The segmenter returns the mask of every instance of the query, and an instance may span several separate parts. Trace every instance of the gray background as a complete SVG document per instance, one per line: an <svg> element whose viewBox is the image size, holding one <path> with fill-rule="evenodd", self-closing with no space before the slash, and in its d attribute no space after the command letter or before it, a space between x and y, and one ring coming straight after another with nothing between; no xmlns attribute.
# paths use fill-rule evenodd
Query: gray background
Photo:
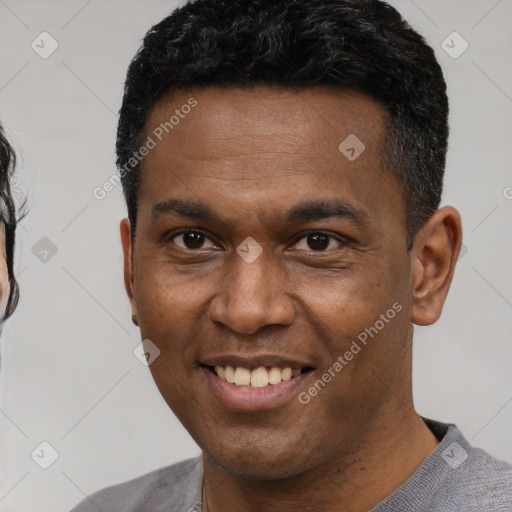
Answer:
<svg viewBox="0 0 512 512"><path fill-rule="evenodd" d="M15 315L5 326L1 341L0 404L0 511L63 512L95 490L199 453L198 449L161 399L148 371L132 354L141 339L132 323L122 281L122 260L118 222L125 214L120 185L100 201L92 193L114 173L114 146L116 123L126 68L147 29L176 7L175 1L79 0L0 0L0 117L20 154L17 189L28 194L30 213L21 225L16 266L21 286L21 302ZM461 257L442 318L435 326L415 329L414 388L417 409L422 414L442 421L455 422L474 445L482 447L497 457L512 461L512 342L512 294L511 247L512 179L512 71L510 62L512 2L491 0L396 0L392 2L434 47L447 77L451 102L451 142L443 203L455 205L462 213L467 252ZM45 440L58 452L58 459L47 469L40 468L30 455ZM440 45L455 30L470 44L466 52L454 60ZM60 46L48 59L42 59L30 45L46 30ZM50 450L38 450L40 463L49 460ZM457 52L462 43L453 37L447 41Z"/></svg>

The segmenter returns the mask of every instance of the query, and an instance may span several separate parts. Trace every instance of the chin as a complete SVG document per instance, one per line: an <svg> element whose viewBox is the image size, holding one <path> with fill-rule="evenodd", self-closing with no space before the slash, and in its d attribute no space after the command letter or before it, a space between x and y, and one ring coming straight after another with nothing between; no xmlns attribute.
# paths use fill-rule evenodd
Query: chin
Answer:
<svg viewBox="0 0 512 512"><path fill-rule="evenodd" d="M202 450L212 459L214 463L227 473L243 477L266 480L278 480L297 476L311 469L315 461L311 453L320 452L306 449L306 442L290 442L290 439L286 439L286 443L282 442L276 444L268 443L254 443L242 442L237 446L235 440L227 440L223 443L219 443L214 447L206 447ZM298 446L302 447L301 452L296 451Z"/></svg>
<svg viewBox="0 0 512 512"><path fill-rule="evenodd" d="M221 459L212 456L215 463L224 471L229 474L252 479L267 480L280 480L297 476L305 472L308 468L304 467L304 462L286 460L282 462L273 458L267 460L253 461L250 463L244 463L239 460L227 460L225 456Z"/></svg>

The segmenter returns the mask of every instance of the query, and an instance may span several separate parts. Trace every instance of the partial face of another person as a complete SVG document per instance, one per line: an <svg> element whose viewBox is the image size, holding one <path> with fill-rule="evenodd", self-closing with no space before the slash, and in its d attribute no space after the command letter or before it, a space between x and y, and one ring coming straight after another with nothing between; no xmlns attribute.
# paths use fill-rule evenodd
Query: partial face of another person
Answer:
<svg viewBox="0 0 512 512"><path fill-rule="evenodd" d="M125 259L125 281L142 337L157 345L161 355L149 366L155 381L166 401L203 450L229 472L270 478L296 475L350 452L361 433L378 415L393 413L408 392L411 322L428 323L440 312L417 308L413 299L415 273L407 247L403 186L381 162L386 124L386 114L380 104L357 92L318 88L296 93L272 88L230 89L209 88L169 94L159 101L148 119L143 140L152 135L157 144L144 159L139 188L136 239L132 248L129 221L123 221L121 229ZM252 370L262 366L257 387L233 386L218 376L229 366ZM164 123L192 98L198 102L160 142L151 134ZM338 146L352 134L365 145L345 153ZM278 374L274 368L291 368L294 378L262 386L269 377L288 379L289 369ZM331 380L316 393L309 390L327 371ZM367 331L366 345L359 341L359 352L352 342ZM237 370L238 383L246 383L248 371Z"/></svg>
<svg viewBox="0 0 512 512"><path fill-rule="evenodd" d="M9 297L10 289L10 284L8 274L7 264L6 257L6 249L5 232L3 226L0 229L0 319L4 315Z"/></svg>
<svg viewBox="0 0 512 512"><path fill-rule="evenodd" d="M12 269L9 269L9 265L12 265L12 254L14 249L16 222L16 210L11 191L11 179L15 164L16 157L14 151L4 133L2 126L0 124L0 324L13 313L17 303L18 295L17 283L12 274Z"/></svg>

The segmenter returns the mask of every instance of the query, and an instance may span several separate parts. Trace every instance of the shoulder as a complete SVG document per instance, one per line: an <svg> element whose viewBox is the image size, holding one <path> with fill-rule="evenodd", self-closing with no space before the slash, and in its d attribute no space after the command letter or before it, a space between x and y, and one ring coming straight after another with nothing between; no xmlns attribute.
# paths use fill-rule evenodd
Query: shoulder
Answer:
<svg viewBox="0 0 512 512"><path fill-rule="evenodd" d="M451 478L445 479L445 484L439 491L435 498L435 503L440 505L442 510L464 510L469 512L485 510L490 511L504 511L512 510L512 465L508 463L495 458L479 448L470 448L467 458L459 467L450 468Z"/></svg>
<svg viewBox="0 0 512 512"><path fill-rule="evenodd" d="M96 512L100 510L104 512L156 512L172 510L183 510L192 509L200 497L202 482L202 468L201 457L197 457L173 465L158 469L129 481L103 489L86 498L70 512Z"/></svg>
<svg viewBox="0 0 512 512"><path fill-rule="evenodd" d="M439 512L512 512L512 465L497 459L480 449L472 447L455 425L438 422L427 418L422 418L439 441L438 446L410 477L393 493L371 510L374 512L420 511Z"/></svg>
<svg viewBox="0 0 512 512"><path fill-rule="evenodd" d="M429 509L433 511L452 512L463 510L467 512L479 512L483 510L487 512L499 512L512 510L512 465L493 457L482 449L473 447L454 424L445 424L431 420L426 420L431 430L439 436L445 428L446 430L441 442L430 459L432 475L437 481Z"/></svg>

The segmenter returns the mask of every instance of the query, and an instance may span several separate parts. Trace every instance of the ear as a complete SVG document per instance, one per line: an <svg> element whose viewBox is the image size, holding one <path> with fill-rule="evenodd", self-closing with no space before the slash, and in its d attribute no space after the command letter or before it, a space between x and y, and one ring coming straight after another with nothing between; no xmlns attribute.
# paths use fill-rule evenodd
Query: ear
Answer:
<svg viewBox="0 0 512 512"><path fill-rule="evenodd" d="M413 308L411 314L411 321L418 325L430 325L436 322L440 316L453 276L462 241L462 228L460 215L455 208L447 206L437 210L422 229L417 233L411 251L411 268Z"/></svg>
<svg viewBox="0 0 512 512"><path fill-rule="evenodd" d="M121 241L123 250L124 260L124 282L126 291L131 304L132 314L132 322L138 326L137 308L134 296L134 271L133 252L131 230L131 225L129 220L126 218L121 221L120 226Z"/></svg>

